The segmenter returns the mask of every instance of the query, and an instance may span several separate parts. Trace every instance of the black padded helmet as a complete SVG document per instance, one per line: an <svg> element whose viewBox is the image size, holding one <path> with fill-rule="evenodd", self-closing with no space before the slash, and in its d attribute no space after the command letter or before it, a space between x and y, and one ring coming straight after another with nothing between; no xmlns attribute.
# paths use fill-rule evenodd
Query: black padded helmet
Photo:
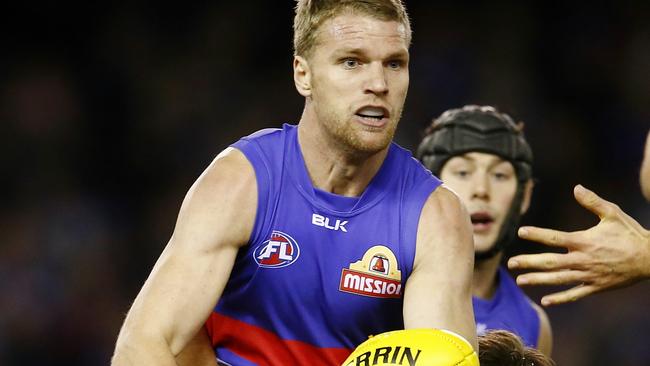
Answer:
<svg viewBox="0 0 650 366"><path fill-rule="evenodd" d="M508 213L495 244L489 251L476 254L477 260L490 258L502 250L514 240L520 219L520 209L524 194L525 183L532 178L532 164L533 160L532 151L523 134L523 123L516 124L508 114L498 112L494 107L469 105L462 108L448 110L433 121L431 126L426 130L426 135L418 147L415 156L429 169L436 175L439 176L445 163L452 157L471 152L482 152L496 155L509 162L513 165L518 181L516 193Z"/></svg>

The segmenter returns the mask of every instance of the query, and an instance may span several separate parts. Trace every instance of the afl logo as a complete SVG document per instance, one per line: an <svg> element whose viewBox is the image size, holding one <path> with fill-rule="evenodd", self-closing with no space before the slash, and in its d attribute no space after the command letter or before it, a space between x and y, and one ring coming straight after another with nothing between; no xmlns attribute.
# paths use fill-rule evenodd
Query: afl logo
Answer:
<svg viewBox="0 0 650 366"><path fill-rule="evenodd" d="M270 239L266 241L256 248L253 253L254 258L259 267L270 268L279 268L289 266L297 260L300 254L300 250L298 244L292 237L285 233L278 231L273 231Z"/></svg>

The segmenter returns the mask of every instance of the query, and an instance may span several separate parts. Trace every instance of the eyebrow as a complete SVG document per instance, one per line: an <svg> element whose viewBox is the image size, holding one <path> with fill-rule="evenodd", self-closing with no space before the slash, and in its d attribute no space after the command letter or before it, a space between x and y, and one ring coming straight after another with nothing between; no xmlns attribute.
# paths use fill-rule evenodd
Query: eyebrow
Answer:
<svg viewBox="0 0 650 366"><path fill-rule="evenodd" d="M367 53L365 52L367 51L362 48L352 47L344 47L346 48L342 48L335 50L334 55L353 54L358 55Z"/></svg>
<svg viewBox="0 0 650 366"><path fill-rule="evenodd" d="M338 57L345 55L364 55L369 52L367 49L356 47L345 47L334 51L333 56ZM390 53L383 59L408 59L408 52L402 51L398 51Z"/></svg>

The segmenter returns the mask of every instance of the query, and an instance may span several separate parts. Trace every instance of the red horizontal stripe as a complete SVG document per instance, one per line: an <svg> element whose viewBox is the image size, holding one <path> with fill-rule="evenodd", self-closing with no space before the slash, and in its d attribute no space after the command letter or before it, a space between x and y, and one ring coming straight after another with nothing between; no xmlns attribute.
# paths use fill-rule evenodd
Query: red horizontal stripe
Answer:
<svg viewBox="0 0 650 366"><path fill-rule="evenodd" d="M298 365L321 366L339 366L353 350L343 348L320 348L305 342L281 339L274 333L257 326L213 312L205 324L214 347L224 347L243 358L261 366L277 366Z"/></svg>

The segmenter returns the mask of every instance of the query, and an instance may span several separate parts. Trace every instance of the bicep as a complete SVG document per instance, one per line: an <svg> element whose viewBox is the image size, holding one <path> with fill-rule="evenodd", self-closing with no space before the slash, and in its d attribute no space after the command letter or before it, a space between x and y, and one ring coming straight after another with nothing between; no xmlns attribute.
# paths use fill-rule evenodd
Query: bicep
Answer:
<svg viewBox="0 0 650 366"><path fill-rule="evenodd" d="M254 174L251 167L240 152L235 151L228 155L216 159L191 188L182 205L173 235L156 264L135 302L129 314L131 326L141 327L146 331L162 335L168 343L173 353L177 354L199 329L216 303L229 277L239 247L248 240L253 224L257 200Z"/></svg>
<svg viewBox="0 0 650 366"><path fill-rule="evenodd" d="M404 320L406 328L431 327L451 330L464 336L475 345L475 329L471 299L471 282L473 266L473 242L470 221L464 208L456 196L443 187L434 191L422 210L418 227L415 261L413 271L406 284L404 306Z"/></svg>

